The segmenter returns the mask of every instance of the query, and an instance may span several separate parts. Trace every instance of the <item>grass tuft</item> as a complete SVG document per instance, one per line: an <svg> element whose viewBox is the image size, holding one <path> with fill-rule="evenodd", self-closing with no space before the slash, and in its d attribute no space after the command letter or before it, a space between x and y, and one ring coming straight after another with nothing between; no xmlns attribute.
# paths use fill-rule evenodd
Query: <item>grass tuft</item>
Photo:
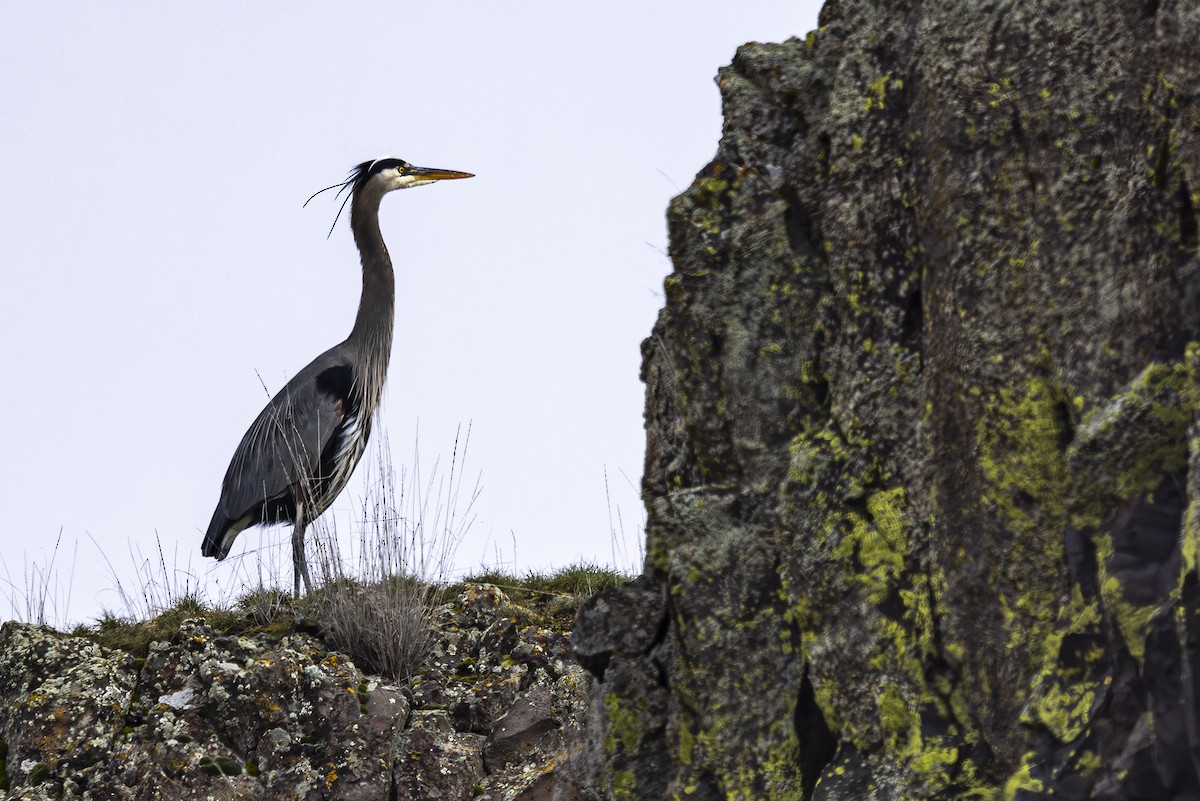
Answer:
<svg viewBox="0 0 1200 801"><path fill-rule="evenodd" d="M187 619L202 618L219 633L240 633L250 629L250 622L246 616L230 609L212 606L195 596L187 596L178 600L175 605L146 620L139 620L115 615L107 611L92 627L77 627L74 633L78 636L85 636L103 646L127 652L137 658L146 658L152 643L171 639L178 631L182 623Z"/></svg>
<svg viewBox="0 0 1200 801"><path fill-rule="evenodd" d="M444 597L452 598L472 584L492 584L504 591L511 601L533 613L535 618L524 622L550 626L559 630L569 629L580 604L589 597L605 589L616 586L628 580L629 576L610 568L581 563L558 570L547 572L529 572L522 576L514 576L492 569L472 575L445 588Z"/></svg>
<svg viewBox="0 0 1200 801"><path fill-rule="evenodd" d="M400 679L415 671L433 644L430 614L439 597L436 589L450 568L455 548L475 520L471 510L480 492L478 481L464 501L462 471L469 445L470 427L464 435L456 436L447 475L440 475L436 461L427 479L423 479L418 456L411 472L401 471L398 481L392 466L386 437L380 437L377 453L377 475L367 477L368 490L362 504L362 525L356 544L345 551L332 528L317 526L314 575L320 587L312 598L314 616L324 625L329 644L350 654L363 669Z"/></svg>

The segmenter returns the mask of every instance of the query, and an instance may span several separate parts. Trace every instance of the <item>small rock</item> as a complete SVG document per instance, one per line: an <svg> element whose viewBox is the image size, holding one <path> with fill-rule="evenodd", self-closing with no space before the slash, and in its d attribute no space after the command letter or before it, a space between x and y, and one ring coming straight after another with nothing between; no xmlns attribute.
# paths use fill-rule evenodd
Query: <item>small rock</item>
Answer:
<svg viewBox="0 0 1200 801"><path fill-rule="evenodd" d="M626 584L605 590L587 600L579 609L572 634L572 645L577 661L596 677L603 679L605 669L613 656L633 657L647 654L662 635L661 631L666 621L666 609L661 588L648 577L640 576ZM620 615L610 614L613 609L622 610Z"/></svg>
<svg viewBox="0 0 1200 801"><path fill-rule="evenodd" d="M476 734L455 732L447 712L439 710L421 710L413 713L410 728L399 737L395 753L393 781L396 799L438 799L442 801L471 801L476 786L484 777L482 751L485 737Z"/></svg>
<svg viewBox="0 0 1200 801"><path fill-rule="evenodd" d="M541 745L545 737L561 727L561 723L555 718L553 710L553 697L549 688L540 685L534 687L516 701L504 717L497 721L487 741L484 751L484 759L490 771L499 769L522 758Z"/></svg>

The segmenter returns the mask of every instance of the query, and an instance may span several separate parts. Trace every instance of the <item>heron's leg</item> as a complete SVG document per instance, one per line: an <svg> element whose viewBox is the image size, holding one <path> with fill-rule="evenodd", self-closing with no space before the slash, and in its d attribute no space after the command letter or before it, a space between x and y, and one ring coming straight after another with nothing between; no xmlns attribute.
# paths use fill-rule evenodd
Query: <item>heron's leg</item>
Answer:
<svg viewBox="0 0 1200 801"><path fill-rule="evenodd" d="M311 581L305 556L304 536L306 525L302 499L297 498L296 505L296 520L292 534L293 556L293 594L295 598L300 598L300 586L302 579L306 593L311 592Z"/></svg>

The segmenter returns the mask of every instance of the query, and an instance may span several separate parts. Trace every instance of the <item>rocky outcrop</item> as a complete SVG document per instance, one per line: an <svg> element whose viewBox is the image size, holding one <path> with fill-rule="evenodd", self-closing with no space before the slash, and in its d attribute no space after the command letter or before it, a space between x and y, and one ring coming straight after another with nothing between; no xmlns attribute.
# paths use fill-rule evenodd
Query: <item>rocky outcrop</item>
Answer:
<svg viewBox="0 0 1200 801"><path fill-rule="evenodd" d="M571 659L567 636L530 621L536 616L512 603L493 585L471 585L457 600L436 610L437 644L420 674L401 684L366 675L315 635L296 630L282 637L265 633L219 634L201 618L186 621L171 640L153 644L144 660L42 627L7 622L0 631L0 786L11 799L342 799L349 801L416 799L523 801L586 799L585 791L559 767L570 755L586 705L586 675Z"/></svg>
<svg viewBox="0 0 1200 801"><path fill-rule="evenodd" d="M599 679L593 700L598 750L616 799L712 799L1200 798L1200 515L1199 340L1200 12L1185 3L1070 0L1058 3L830 0L808 38L742 48L718 77L726 121L716 156L668 210L673 273L665 281L666 304L643 348L646 413L647 572L637 584L604 593L581 612L575 635L581 659Z"/></svg>

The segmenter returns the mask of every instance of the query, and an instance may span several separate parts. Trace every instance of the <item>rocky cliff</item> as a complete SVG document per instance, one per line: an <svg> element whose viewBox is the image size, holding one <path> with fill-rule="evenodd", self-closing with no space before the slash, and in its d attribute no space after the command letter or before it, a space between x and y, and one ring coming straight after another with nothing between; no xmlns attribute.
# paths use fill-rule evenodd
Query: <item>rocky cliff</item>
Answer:
<svg viewBox="0 0 1200 801"><path fill-rule="evenodd" d="M646 575L632 586L606 592L583 609L575 629L578 655L599 679L592 706L615 799L728 801L936 798L1200 798L1200 429L1196 425L1200 327L1197 202L1200 198L1200 13L1193 4L1153 0L1065 0L1059 3L829 0L816 33L781 44L744 46L718 79L726 119L717 154L668 211L673 272L665 281L666 304L643 347L647 438L644 491L649 514Z"/></svg>
<svg viewBox="0 0 1200 801"><path fill-rule="evenodd" d="M286 631L219 632L206 619L189 619L138 657L44 627L7 622L0 630L0 798L34 801L69 799L128 801L302 799L356 801L436 799L447 801L588 801L586 785L559 767L581 741L578 731L586 705L587 674L571 660L568 637L544 616L512 602L496 586L470 585L457 599L436 609L434 646L415 676L390 681L364 672L305 625Z"/></svg>

